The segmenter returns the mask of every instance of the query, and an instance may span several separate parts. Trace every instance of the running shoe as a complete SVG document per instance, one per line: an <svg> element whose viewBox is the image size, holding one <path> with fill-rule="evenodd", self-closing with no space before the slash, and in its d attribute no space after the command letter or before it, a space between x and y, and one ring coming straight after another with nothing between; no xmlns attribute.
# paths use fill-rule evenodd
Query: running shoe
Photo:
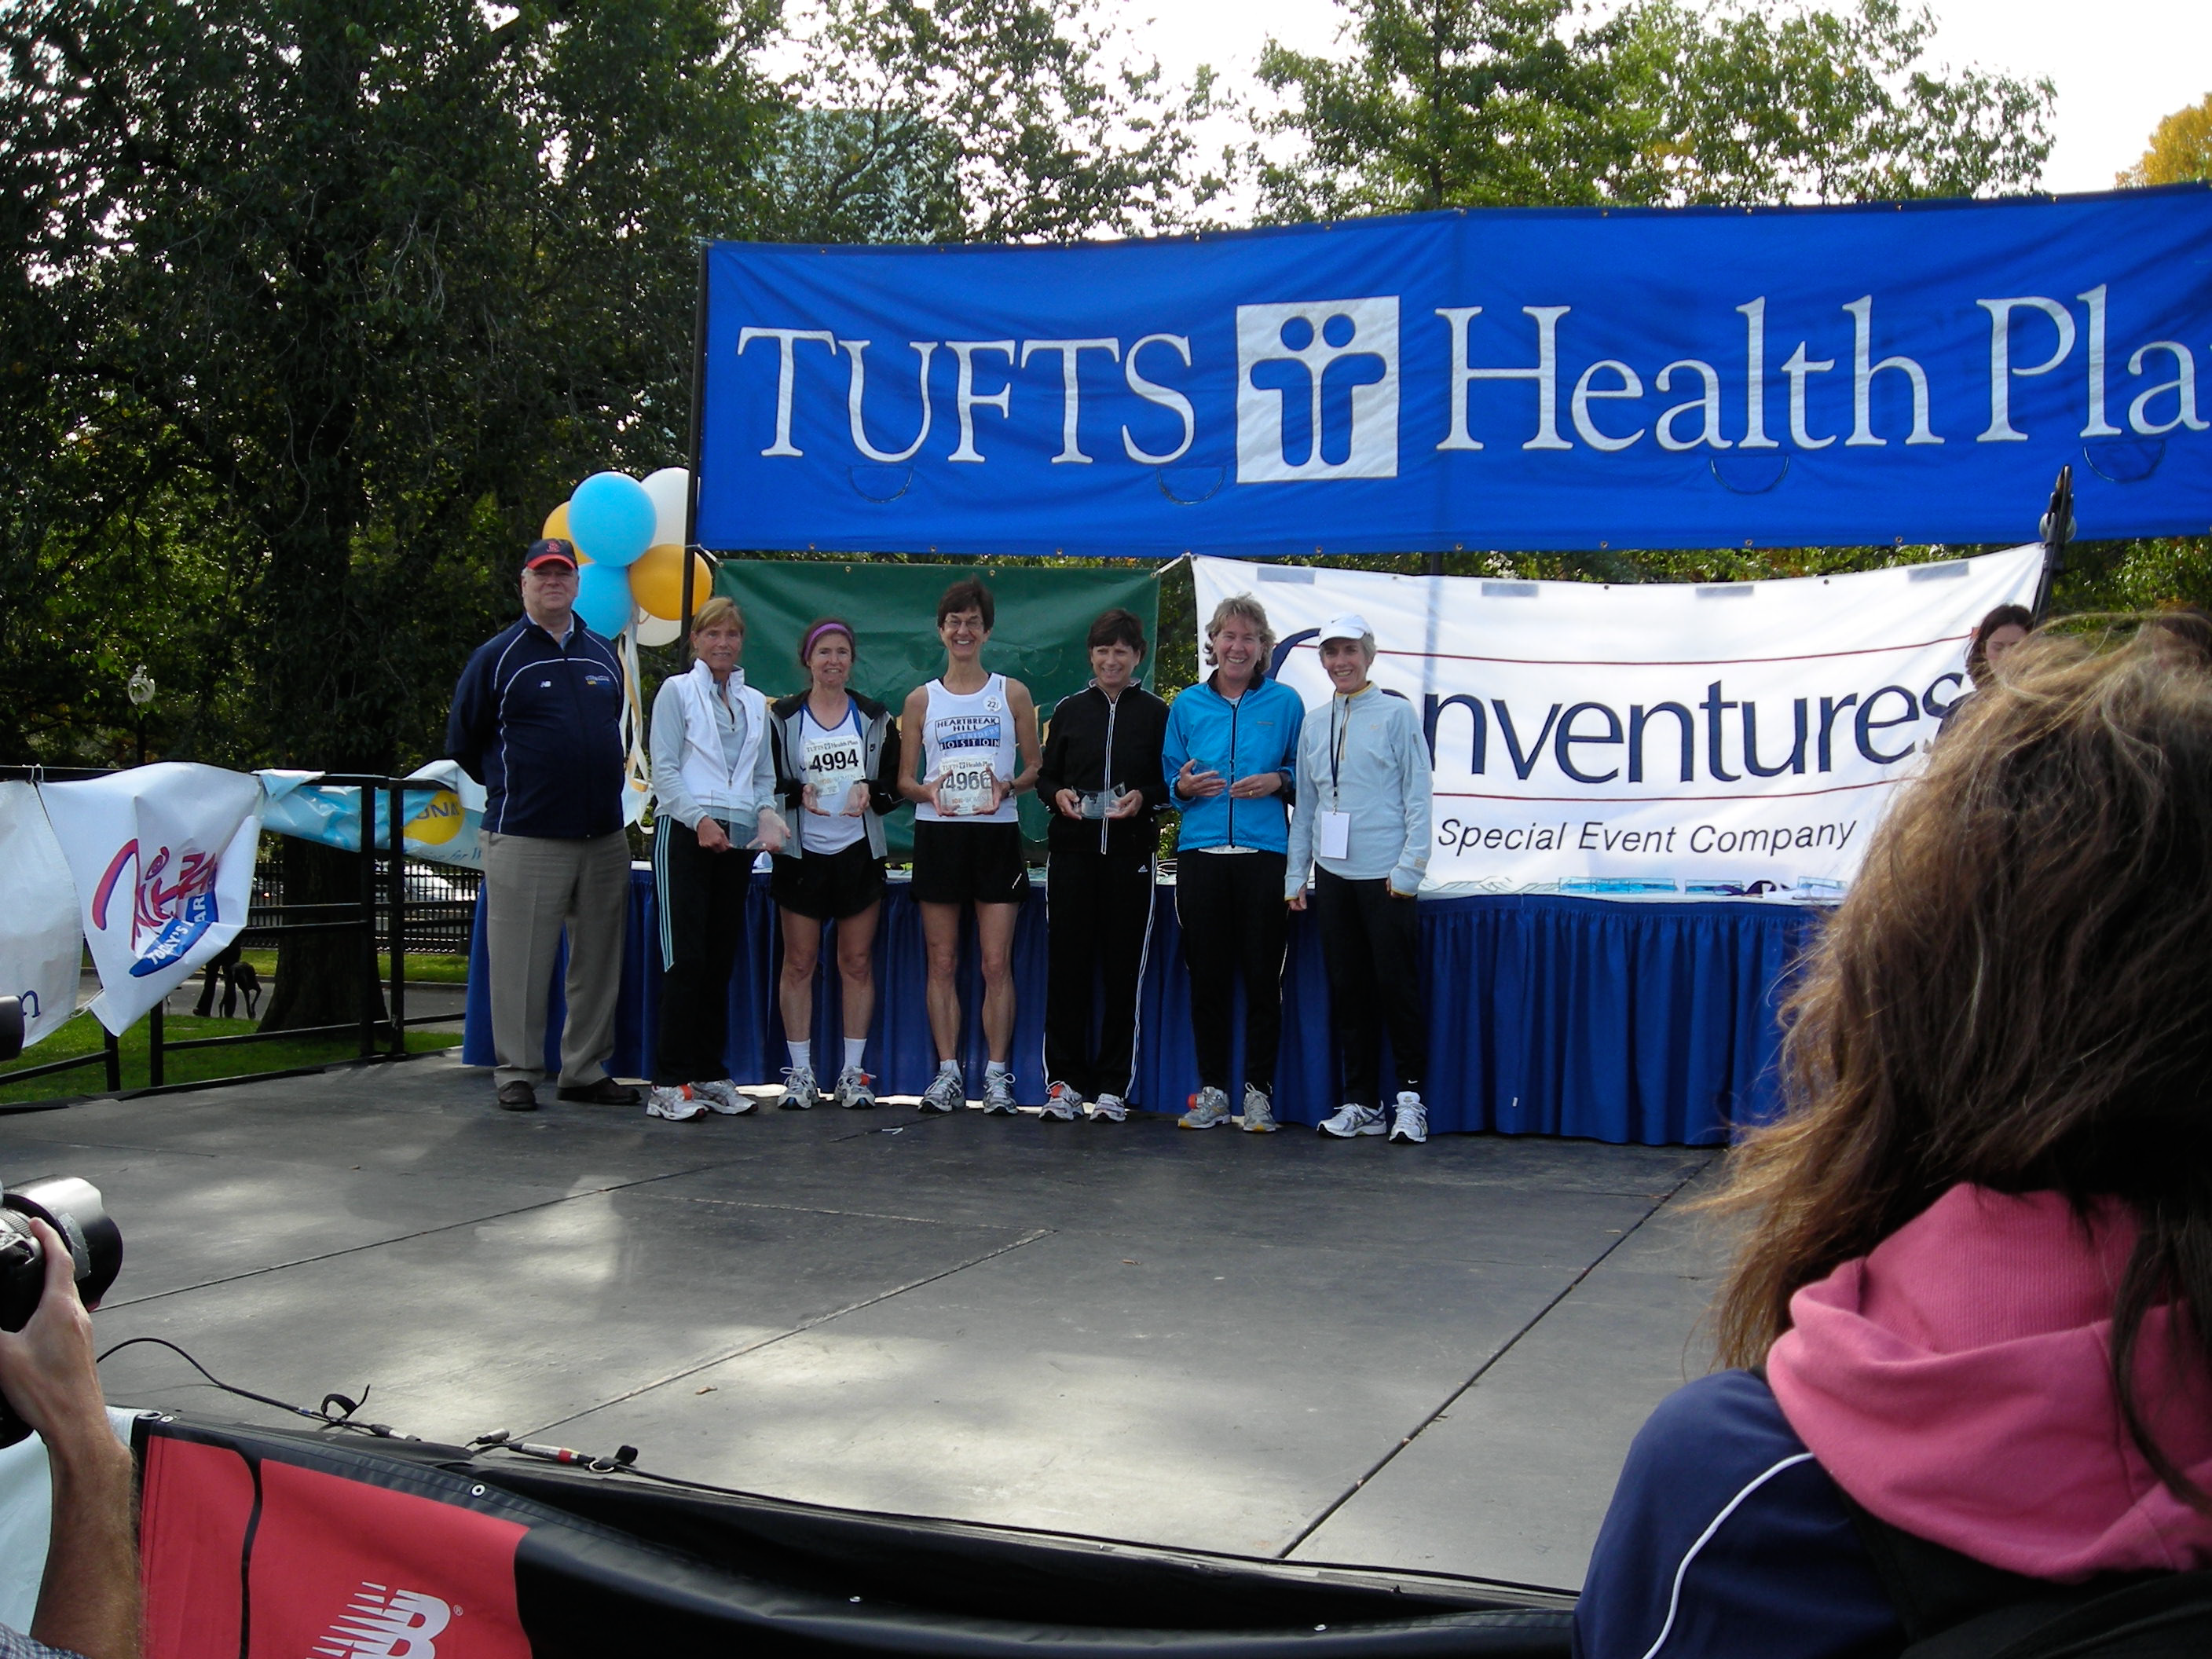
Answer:
<svg viewBox="0 0 2212 1659"><path fill-rule="evenodd" d="M1177 1127L1187 1129L1209 1129L1228 1121L1231 1115L1228 1099L1224 1091L1208 1085L1190 1097L1187 1111L1177 1121Z"/></svg>
<svg viewBox="0 0 2212 1659"><path fill-rule="evenodd" d="M1012 1115L1018 1111L1011 1071L987 1073L982 1109L988 1114Z"/></svg>
<svg viewBox="0 0 2212 1659"><path fill-rule="evenodd" d="M1073 1121L1082 1115L1083 1103L1079 1093L1063 1082L1055 1081L1048 1084L1042 1109L1042 1118L1054 1121Z"/></svg>
<svg viewBox="0 0 2212 1659"><path fill-rule="evenodd" d="M876 1103L872 1075L856 1066L846 1068L839 1076L836 1085L835 1100L839 1107L848 1109L872 1109Z"/></svg>
<svg viewBox="0 0 2212 1659"><path fill-rule="evenodd" d="M1365 1107L1347 1103L1318 1126L1321 1133L1337 1138L1384 1134L1386 1131L1381 1107Z"/></svg>
<svg viewBox="0 0 2212 1659"><path fill-rule="evenodd" d="M785 1083L777 1103L780 1110L809 1110L817 1104L819 1097L818 1084L811 1067L787 1067L784 1071Z"/></svg>
<svg viewBox="0 0 2212 1659"><path fill-rule="evenodd" d="M1244 1091L1243 1127L1248 1133L1273 1133L1279 1127L1273 1111L1271 1098L1266 1090L1256 1085L1248 1084Z"/></svg>
<svg viewBox="0 0 2212 1659"><path fill-rule="evenodd" d="M1089 1114L1092 1121L1109 1121L1117 1123L1126 1121L1128 1109L1125 1102L1119 1097L1109 1094L1100 1096L1091 1103Z"/></svg>
<svg viewBox="0 0 2212 1659"><path fill-rule="evenodd" d="M698 1117L708 1109L707 1102L691 1085L657 1085L651 1089L646 1108L648 1115L679 1121Z"/></svg>
<svg viewBox="0 0 2212 1659"><path fill-rule="evenodd" d="M1396 1096L1395 1113L1389 1135L1391 1143L1424 1144L1428 1137L1427 1110L1417 1092L1404 1090Z"/></svg>
<svg viewBox="0 0 2212 1659"><path fill-rule="evenodd" d="M709 1109L721 1115L744 1115L753 1110L756 1103L751 1097L740 1093L732 1079L696 1083L691 1085L694 1095L703 1100Z"/></svg>
<svg viewBox="0 0 2212 1659"><path fill-rule="evenodd" d="M919 1109L925 1113L945 1114L954 1112L965 1105L964 1080L959 1073L940 1069L927 1087L920 1100Z"/></svg>

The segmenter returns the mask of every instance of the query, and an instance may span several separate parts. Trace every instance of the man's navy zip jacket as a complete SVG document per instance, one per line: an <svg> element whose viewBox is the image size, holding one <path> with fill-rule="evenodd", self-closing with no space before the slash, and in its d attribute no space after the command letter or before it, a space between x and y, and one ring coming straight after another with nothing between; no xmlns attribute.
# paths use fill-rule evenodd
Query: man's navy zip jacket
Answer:
<svg viewBox="0 0 2212 1659"><path fill-rule="evenodd" d="M623 700L622 669L611 643L576 620L562 643L526 616L473 653L457 684L447 730L447 751L488 790L483 828L495 833L552 839L578 839L604 836L622 829L624 753L619 728Z"/></svg>
<svg viewBox="0 0 2212 1659"><path fill-rule="evenodd" d="M1060 700L1049 716L1036 792L1052 814L1048 838L1051 847L1088 848L1099 852L1152 848L1156 836L1155 813L1168 803L1168 790L1162 769L1162 744L1168 717L1168 704L1133 683L1111 701L1094 684ZM1054 805L1058 790L1101 793L1111 784L1143 795L1143 808L1130 818L1091 822L1068 819Z"/></svg>
<svg viewBox="0 0 2212 1659"><path fill-rule="evenodd" d="M1181 692L1171 705L1164 743L1163 769L1173 799L1182 812L1178 850L1194 851L1230 845L1280 853L1288 850L1288 810L1294 793L1297 748L1305 707L1297 694L1277 680L1258 677L1233 705L1214 689L1214 674ZM1218 772L1225 783L1269 771L1281 771L1287 781L1279 794L1237 800L1226 792L1205 799L1185 799L1173 793L1174 781L1185 762L1195 758L1201 769Z"/></svg>

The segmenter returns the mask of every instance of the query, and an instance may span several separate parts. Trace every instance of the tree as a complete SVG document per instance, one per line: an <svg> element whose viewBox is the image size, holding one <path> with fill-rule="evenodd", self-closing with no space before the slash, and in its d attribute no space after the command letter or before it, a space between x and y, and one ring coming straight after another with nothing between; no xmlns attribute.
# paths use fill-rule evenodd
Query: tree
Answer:
<svg viewBox="0 0 2212 1659"><path fill-rule="evenodd" d="M748 143L769 92L744 66L767 19L698 0L594 0L495 16L469 0L36 0L6 15L0 177L24 187L3 221L9 412L5 471L25 478L76 456L16 518L49 559L106 525L155 523L228 567L220 626L253 691L218 751L282 763L382 773L433 752L460 657L514 607L514 550L580 472L625 458L655 465L682 453L696 233L744 219ZM318 1024L356 1012L353 946L287 953L271 1022ZM297 843L287 851L297 898L348 896L349 862Z"/></svg>
<svg viewBox="0 0 2212 1659"><path fill-rule="evenodd" d="M1190 173L1194 148L1188 129L1210 108L1210 78L1203 70L1192 88L1168 88L1157 63L1134 64L1085 0L824 0L821 26L806 45L805 68L787 83L799 140L783 146L796 240L817 240L819 228L843 233L826 240L893 240L853 210L888 197L908 207L892 228L921 232L917 240L1064 241L1101 234L1138 234L1173 226L1222 188L1218 177Z"/></svg>
<svg viewBox="0 0 2212 1659"><path fill-rule="evenodd" d="M2148 149L2133 167L2118 173L2115 182L2125 188L2170 184L2212 179L2212 93L2197 104L2165 116L2152 133Z"/></svg>
<svg viewBox="0 0 2212 1659"><path fill-rule="evenodd" d="M1860 0L1855 11L1783 11L1756 4L1693 10L1674 0L1644 0L1594 27L1572 28L1572 0L1345 0L1352 56L1341 60L1297 54L1268 43L1260 78L1287 101L1260 125L1261 137L1295 141L1289 157L1270 160L1255 145L1265 218L1279 221L1460 205L1746 204L1972 193L2032 185L2048 151L2052 88L1972 70L1936 75L1919 66L1935 24L1925 9L1905 12L1892 0Z"/></svg>

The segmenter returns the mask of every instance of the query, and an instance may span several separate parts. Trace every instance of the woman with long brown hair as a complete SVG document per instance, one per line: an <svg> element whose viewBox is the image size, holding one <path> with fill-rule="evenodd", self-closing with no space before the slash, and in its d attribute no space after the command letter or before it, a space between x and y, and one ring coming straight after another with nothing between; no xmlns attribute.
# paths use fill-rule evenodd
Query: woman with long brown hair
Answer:
<svg viewBox="0 0 2212 1659"><path fill-rule="evenodd" d="M1741 1243L1715 1313L1723 1370L1663 1402L1635 1443L1595 1551L1577 1620L1583 1656L1890 1655L1963 1617L2038 1599L2070 1605L2112 1589L2108 1577L2212 1567L2212 623L2185 613L2149 620L2124 642L2086 635L2030 640L1890 812L1789 1006L1785 1115L1735 1149L1718 1208L1742 1218ZM1956 1591L1939 1610L1909 1592L1938 1581Z"/></svg>

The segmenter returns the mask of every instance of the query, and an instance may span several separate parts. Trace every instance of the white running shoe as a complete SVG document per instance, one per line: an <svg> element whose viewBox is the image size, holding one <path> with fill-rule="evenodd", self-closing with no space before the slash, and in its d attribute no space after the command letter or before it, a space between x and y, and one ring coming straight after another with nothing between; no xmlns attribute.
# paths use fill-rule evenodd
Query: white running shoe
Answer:
<svg viewBox="0 0 2212 1659"><path fill-rule="evenodd" d="M982 1108L986 1114L1012 1115L1018 1111L1012 1073L1008 1070L987 1073Z"/></svg>
<svg viewBox="0 0 2212 1659"><path fill-rule="evenodd" d="M784 1071L785 1083L777 1103L780 1110L809 1110L817 1103L819 1097L818 1084L811 1067L787 1067Z"/></svg>
<svg viewBox="0 0 2212 1659"><path fill-rule="evenodd" d="M1090 1109L1091 1121L1097 1121L1126 1122L1128 1109L1125 1102L1119 1097L1108 1094L1099 1096L1091 1104Z"/></svg>
<svg viewBox="0 0 2212 1659"><path fill-rule="evenodd" d="M647 1115L676 1121L687 1121L702 1115L708 1109L707 1102L691 1085L657 1085L651 1089L646 1108Z"/></svg>
<svg viewBox="0 0 2212 1659"><path fill-rule="evenodd" d="M940 1068L924 1091L919 1103L919 1109L926 1113L945 1114L957 1111L965 1106L964 1081L960 1073Z"/></svg>
<svg viewBox="0 0 2212 1659"><path fill-rule="evenodd" d="M1396 1097L1395 1114L1388 1138L1392 1143L1422 1144L1425 1142L1428 1134L1427 1111L1417 1091L1403 1091Z"/></svg>
<svg viewBox="0 0 2212 1659"><path fill-rule="evenodd" d="M1384 1134L1386 1131L1381 1107L1363 1107L1347 1103L1318 1127L1321 1133L1337 1138Z"/></svg>
<svg viewBox="0 0 2212 1659"><path fill-rule="evenodd" d="M739 1092L732 1079L695 1083L691 1086L694 1095L702 1099L709 1109L721 1115L742 1115L753 1111L756 1103L752 1097Z"/></svg>
<svg viewBox="0 0 2212 1659"><path fill-rule="evenodd" d="M1185 1129L1209 1129L1229 1121L1231 1115L1226 1093L1219 1088L1206 1085L1190 1097L1187 1111L1177 1121L1177 1127Z"/></svg>
<svg viewBox="0 0 2212 1659"><path fill-rule="evenodd" d="M848 1109L872 1109L876 1103L872 1075L856 1066L847 1068L840 1073L836 1085L835 1099L838 1107Z"/></svg>
<svg viewBox="0 0 2212 1659"><path fill-rule="evenodd" d="M1243 1127L1247 1133L1273 1133L1279 1126L1273 1112L1271 1099L1267 1091L1255 1085L1248 1084L1244 1092Z"/></svg>
<svg viewBox="0 0 2212 1659"><path fill-rule="evenodd" d="M1063 1082L1054 1081L1048 1084L1042 1111L1042 1118L1062 1121L1073 1121L1082 1115L1083 1103L1079 1093Z"/></svg>

